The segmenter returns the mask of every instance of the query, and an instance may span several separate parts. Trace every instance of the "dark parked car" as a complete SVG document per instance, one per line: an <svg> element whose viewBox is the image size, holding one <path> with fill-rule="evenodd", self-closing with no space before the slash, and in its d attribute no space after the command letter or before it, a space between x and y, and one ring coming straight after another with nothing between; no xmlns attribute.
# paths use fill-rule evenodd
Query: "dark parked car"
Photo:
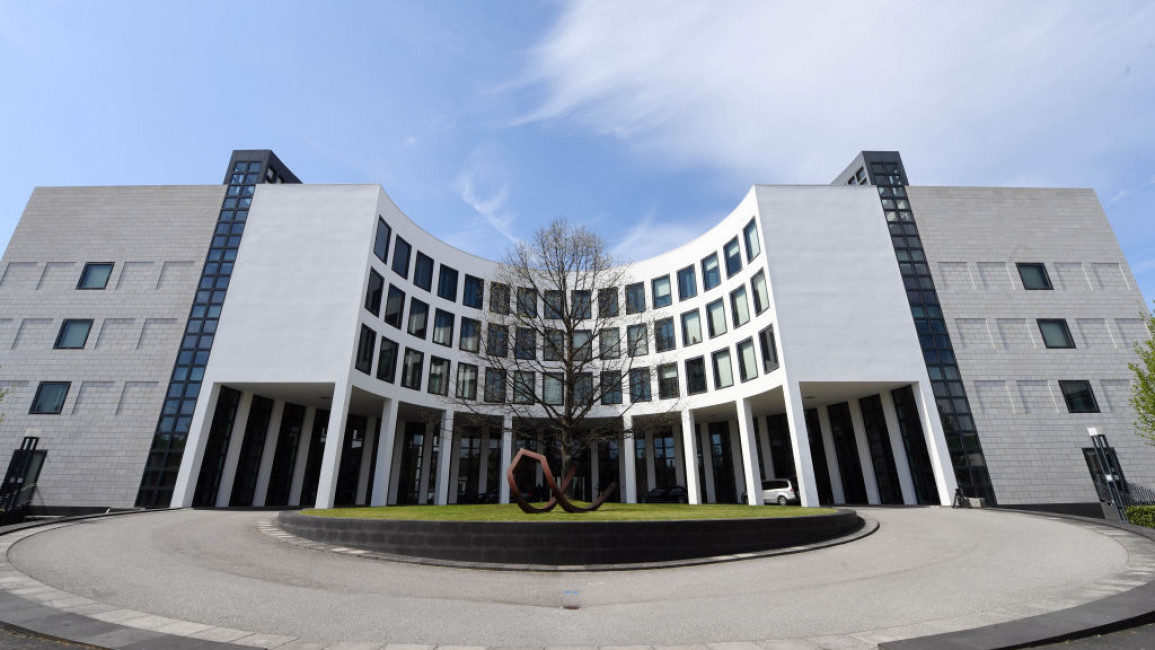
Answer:
<svg viewBox="0 0 1155 650"><path fill-rule="evenodd" d="M646 503L688 503L688 492L684 486L674 485L672 486L658 487L648 492L643 496L642 501Z"/></svg>

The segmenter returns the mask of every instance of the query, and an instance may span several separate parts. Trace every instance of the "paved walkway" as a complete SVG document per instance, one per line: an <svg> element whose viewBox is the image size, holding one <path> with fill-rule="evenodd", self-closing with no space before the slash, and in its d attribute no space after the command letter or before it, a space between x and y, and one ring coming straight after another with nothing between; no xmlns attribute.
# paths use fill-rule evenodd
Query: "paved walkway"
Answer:
<svg viewBox="0 0 1155 650"><path fill-rule="evenodd" d="M664 646L739 643L728 648L873 648L877 643L993 624L1076 606L1130 590L1155 578L1155 546L1150 541L1104 525L987 511L922 508L866 510L881 526L878 533L857 542L803 554L676 569L572 574L490 572L374 561L299 547L262 533L257 527L274 516L270 512L172 511L82 521L54 528L33 529L0 539L11 565L0 567L0 590L81 616L138 629L257 647L312 648L378 648L386 644L497 646Z"/></svg>

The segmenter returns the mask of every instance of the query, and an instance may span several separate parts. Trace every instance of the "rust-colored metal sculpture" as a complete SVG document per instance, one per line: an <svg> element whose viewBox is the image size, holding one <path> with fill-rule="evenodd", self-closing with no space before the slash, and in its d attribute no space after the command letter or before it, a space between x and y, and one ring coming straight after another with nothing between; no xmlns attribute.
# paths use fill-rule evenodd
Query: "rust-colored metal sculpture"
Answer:
<svg viewBox="0 0 1155 650"><path fill-rule="evenodd" d="M522 448L517 453L507 470L507 478L510 488L510 496L525 513L544 513L552 510L559 505L567 512L573 513L595 511L618 488L615 480L588 506L576 506L565 495L576 473L576 466L571 467L567 473L560 488L556 483L548 462L544 455ZM528 457L537 461L541 466L546 486L550 492L550 498L543 507L534 506L523 497L516 482L515 470L522 457Z"/></svg>

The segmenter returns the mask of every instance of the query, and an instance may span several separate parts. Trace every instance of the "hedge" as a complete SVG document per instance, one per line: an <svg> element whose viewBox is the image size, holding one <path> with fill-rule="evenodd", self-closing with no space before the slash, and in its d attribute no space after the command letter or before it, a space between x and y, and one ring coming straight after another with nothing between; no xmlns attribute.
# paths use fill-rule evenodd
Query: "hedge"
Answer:
<svg viewBox="0 0 1155 650"><path fill-rule="evenodd" d="M1155 528L1155 505L1142 505L1140 506L1130 506L1126 508L1126 513L1128 521L1133 524L1151 528Z"/></svg>

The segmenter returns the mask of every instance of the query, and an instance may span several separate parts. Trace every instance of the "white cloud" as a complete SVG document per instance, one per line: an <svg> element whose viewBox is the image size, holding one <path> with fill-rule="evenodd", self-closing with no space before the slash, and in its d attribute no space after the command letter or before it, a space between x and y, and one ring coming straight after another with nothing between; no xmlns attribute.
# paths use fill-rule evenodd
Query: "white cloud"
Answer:
<svg viewBox="0 0 1155 650"><path fill-rule="evenodd" d="M500 234L509 242L516 243L520 240L513 232L517 214L506 207L509 196L509 181L497 178L501 176L500 167L487 149L479 148L473 152L453 183L452 189L462 200L472 208L483 224ZM476 250L476 246L470 244L473 237L462 237L459 232L456 236L449 236L448 240L468 250ZM469 228L470 234L477 235L476 227Z"/></svg>
<svg viewBox="0 0 1155 650"><path fill-rule="evenodd" d="M655 226L655 220L658 216L656 211L651 208L624 236L611 250L612 257L623 262L639 261L662 254L683 245L699 236L708 228L695 223L673 223L665 222Z"/></svg>

